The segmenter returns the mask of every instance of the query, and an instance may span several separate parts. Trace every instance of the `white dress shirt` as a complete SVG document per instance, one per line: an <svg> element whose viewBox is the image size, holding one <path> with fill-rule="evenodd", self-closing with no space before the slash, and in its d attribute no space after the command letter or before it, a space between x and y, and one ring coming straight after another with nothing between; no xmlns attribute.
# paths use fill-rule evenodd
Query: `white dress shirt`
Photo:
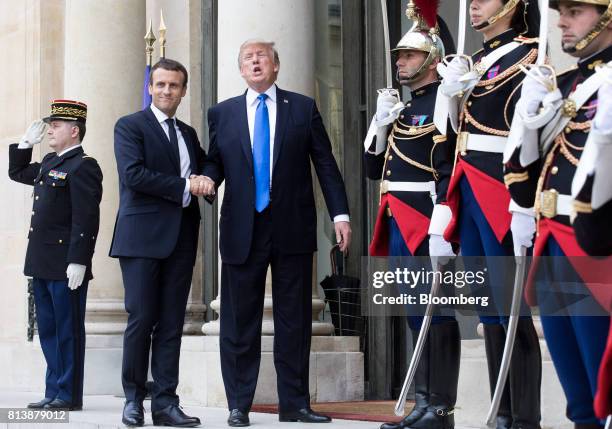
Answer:
<svg viewBox="0 0 612 429"><path fill-rule="evenodd" d="M181 177L185 179L186 183L183 195L182 207L187 207L191 200L190 185L189 176L191 175L190 160L189 154L186 143L176 122L176 118L172 117L177 136L180 160L180 167ZM167 123L165 121L169 118L165 113L160 110L152 103L150 107L165 133L168 139L168 144L170 144L169 128Z"/></svg>
<svg viewBox="0 0 612 429"><path fill-rule="evenodd" d="M270 185L272 188L273 158L276 121L277 107L277 86L274 84L264 92L268 96L265 101L268 109L270 137ZM258 96L261 94L248 87L246 95L247 118L251 145L251 149L253 146L256 109L259 104ZM334 217L334 222L344 221L349 222L349 214L342 214Z"/></svg>

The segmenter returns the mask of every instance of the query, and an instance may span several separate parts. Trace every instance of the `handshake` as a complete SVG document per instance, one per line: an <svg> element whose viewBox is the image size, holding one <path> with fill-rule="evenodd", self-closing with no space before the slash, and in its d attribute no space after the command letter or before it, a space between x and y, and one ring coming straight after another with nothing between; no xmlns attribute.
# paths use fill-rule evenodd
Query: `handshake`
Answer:
<svg viewBox="0 0 612 429"><path fill-rule="evenodd" d="M195 196L211 196L215 195L215 184L213 180L206 176L200 176L192 174L189 178L190 193Z"/></svg>

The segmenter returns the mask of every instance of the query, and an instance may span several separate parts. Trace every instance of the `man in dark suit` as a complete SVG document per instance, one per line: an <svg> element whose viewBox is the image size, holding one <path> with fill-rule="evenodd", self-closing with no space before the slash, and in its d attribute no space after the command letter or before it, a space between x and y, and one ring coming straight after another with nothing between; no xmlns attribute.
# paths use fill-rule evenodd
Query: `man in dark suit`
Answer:
<svg viewBox="0 0 612 429"><path fill-rule="evenodd" d="M99 206L102 195L102 173L97 161L84 153L81 143L85 135L87 106L80 102L69 100L54 100L49 117L33 123L18 144L11 145L9 151L9 175L12 180L34 187L32 208L24 273L32 278L40 343L47 364L45 397L41 401L29 404L28 408L81 410L83 402L83 379L85 344L85 307L89 280L93 279L91 266L99 225ZM49 145L53 151L45 156L40 163L31 163L33 146L43 140L46 122L50 125L47 132Z"/></svg>
<svg viewBox="0 0 612 429"><path fill-rule="evenodd" d="M243 95L227 100L210 109L208 113L210 149L204 172L217 187L225 180L225 191L220 220L220 249L222 261L220 340L222 373L230 411L229 426L249 426L248 415L256 387L260 361L260 342L266 273L270 264L272 269L274 326L274 360L278 377L279 421L328 422L330 418L314 413L310 408L309 385L309 361L312 313L312 260L316 245L316 214L311 173L311 160L314 165L329 212L335 224L336 238L344 252L349 246L351 234L348 218L348 204L343 181L332 153L330 142L314 100L302 95L282 90L275 85L280 63L273 43L250 39L241 46L239 56L240 73L249 87Z"/></svg>
<svg viewBox="0 0 612 429"><path fill-rule="evenodd" d="M200 425L199 418L186 416L180 408L177 393L180 346L186 308L196 256L200 216L197 196L202 194L204 180L195 176L202 169L205 156L194 129L175 118L175 113L186 91L188 75L184 66L174 60L162 59L152 67L149 91L152 96L152 104L142 111L120 118L115 125L114 147L119 177L120 202L109 256L119 257L125 291L125 306L128 313L128 322L124 336L122 379L126 400L122 421L128 426L142 426L144 422L143 400L146 394L145 384L148 372L149 354L151 349L151 369L154 381L151 408L154 424L188 427Z"/></svg>

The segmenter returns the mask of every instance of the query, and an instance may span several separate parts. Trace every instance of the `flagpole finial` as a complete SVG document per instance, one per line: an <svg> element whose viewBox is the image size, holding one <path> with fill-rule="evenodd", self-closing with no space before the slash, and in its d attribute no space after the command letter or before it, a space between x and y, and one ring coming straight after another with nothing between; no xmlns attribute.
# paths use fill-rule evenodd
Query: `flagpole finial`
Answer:
<svg viewBox="0 0 612 429"><path fill-rule="evenodd" d="M163 14L163 10L160 10L160 17L159 36L160 56L161 58L165 58L166 50L166 31L167 29L164 21Z"/></svg>
<svg viewBox="0 0 612 429"><path fill-rule="evenodd" d="M148 67L152 65L152 56L154 49L153 45L156 40L155 36L153 32L152 24L152 20L150 20L149 27L147 32L144 38L146 44L145 49L147 63Z"/></svg>

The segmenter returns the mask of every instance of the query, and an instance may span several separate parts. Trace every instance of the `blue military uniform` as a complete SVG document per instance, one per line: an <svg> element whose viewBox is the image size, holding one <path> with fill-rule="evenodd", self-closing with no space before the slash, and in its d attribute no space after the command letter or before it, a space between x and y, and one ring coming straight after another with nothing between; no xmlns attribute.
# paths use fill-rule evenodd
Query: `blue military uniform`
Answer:
<svg viewBox="0 0 612 429"><path fill-rule="evenodd" d="M507 141L524 74L520 67L534 62L537 57L537 39L521 37L512 28L483 43L483 49L471 56L480 77L470 93L462 96L457 128L458 133L455 154L455 162L447 197L453 216L445 232L445 239L459 243L466 267L473 271L482 269L478 257L486 256L489 283L486 289L492 304L486 313L480 312L480 319L483 324L491 393L495 391L504 349L514 275L514 250L510 227L512 216L509 210L511 199L503 181L502 155ZM521 427L538 429L540 420L541 357L538 338L526 305L521 312L508 382L505 386L497 417L497 428Z"/></svg>
<svg viewBox="0 0 612 429"><path fill-rule="evenodd" d="M439 133L433 122L433 117L439 80L411 91L411 99L405 106L389 132L386 149L378 154L376 138L365 143L369 146L364 155L367 177L373 180L381 179L381 200L370 250L372 256L429 256L428 232L435 203L444 204L452 163L447 145L454 146L454 141ZM460 353L460 333L453 309L438 309L432 320L432 325L415 376L415 409L399 424L384 424L382 428L404 428L453 427L453 413L456 400ZM410 305L408 319L414 344L418 337L424 309ZM413 270L431 270L430 263L423 264L424 258L414 261ZM401 292L414 294L414 290Z"/></svg>
<svg viewBox="0 0 612 429"><path fill-rule="evenodd" d="M9 176L13 180L33 187L33 202L24 270L24 274L33 278L34 293L39 337L47 365L45 398L52 399L58 398L72 405L76 410L82 406L85 341L84 320L88 281L92 278L91 263L99 227L99 205L102 194L102 172L96 160L86 155L80 146L70 150L59 156L54 153L47 154L40 163L31 161L32 149L19 149L15 143L9 147ZM85 278L81 286L74 290L68 289L66 269L70 263L86 265Z"/></svg>
<svg viewBox="0 0 612 429"><path fill-rule="evenodd" d="M599 423L593 411L593 400L597 385L597 373L608 335L609 318L593 299L604 300L599 295L602 289L588 290L585 280L593 274L585 272L585 267L593 268L595 262L585 264L586 253L578 244L576 232L580 232L583 242L599 242L595 246L609 246L609 242L595 234L585 239L594 226L587 223L595 218L581 215L574 231L570 221L572 211L571 186L597 107L597 93L593 94L582 106L573 105L568 99L576 93L578 86L595 74L595 65L612 60L612 46L580 62L577 67L557 76L557 83L564 100L563 116L571 118L560 133L556 135L541 159L526 166L521 166L519 149L515 150L505 166L506 182L514 200L525 207L535 204L537 219L537 234L533 256L551 256L532 266L527 292L528 301L532 304L539 303L545 337L558 375L567 399L567 417L578 425L595 425ZM584 298L575 303L576 295ZM580 199L588 198L586 194L581 194ZM599 217L604 211L592 215ZM588 193L588 186L582 191ZM610 230L608 225L602 231Z"/></svg>

